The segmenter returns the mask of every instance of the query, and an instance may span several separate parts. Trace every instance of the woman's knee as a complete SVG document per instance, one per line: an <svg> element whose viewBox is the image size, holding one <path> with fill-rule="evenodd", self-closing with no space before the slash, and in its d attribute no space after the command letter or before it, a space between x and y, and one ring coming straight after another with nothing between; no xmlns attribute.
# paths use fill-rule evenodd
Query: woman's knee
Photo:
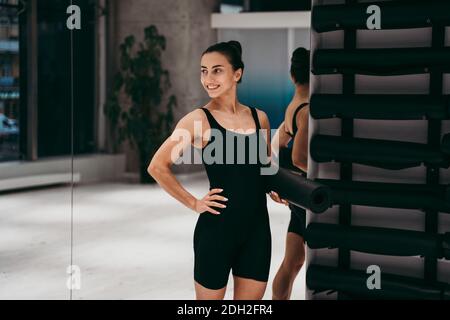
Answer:
<svg viewBox="0 0 450 320"><path fill-rule="evenodd" d="M303 237L300 236L294 233L287 233L286 251L285 256L283 262L284 267L290 272L298 272L302 267L305 261L305 247Z"/></svg>
<svg viewBox="0 0 450 320"><path fill-rule="evenodd" d="M213 289L209 289L205 287L196 281L195 282L196 299L199 300L221 300L225 297L226 286L222 288L217 290Z"/></svg>
<svg viewBox="0 0 450 320"><path fill-rule="evenodd" d="M284 258L283 264L284 268L288 270L289 273L298 273L304 264L305 260L305 255L300 252L298 253Z"/></svg>
<svg viewBox="0 0 450 320"><path fill-rule="evenodd" d="M235 275L234 278L234 300L260 300L263 298L267 285L267 281L261 281L250 279L240 277Z"/></svg>

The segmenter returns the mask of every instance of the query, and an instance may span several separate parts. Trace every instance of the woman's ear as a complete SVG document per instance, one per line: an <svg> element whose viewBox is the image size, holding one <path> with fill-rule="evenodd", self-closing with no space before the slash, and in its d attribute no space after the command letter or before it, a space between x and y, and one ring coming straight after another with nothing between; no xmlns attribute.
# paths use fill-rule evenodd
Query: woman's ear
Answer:
<svg viewBox="0 0 450 320"><path fill-rule="evenodd" d="M292 82L295 86L296 82L292 74L291 74L291 75L290 77Z"/></svg>
<svg viewBox="0 0 450 320"><path fill-rule="evenodd" d="M241 78L242 77L242 73L243 73L241 68L237 70L236 70L234 74L234 78L235 82L238 82Z"/></svg>

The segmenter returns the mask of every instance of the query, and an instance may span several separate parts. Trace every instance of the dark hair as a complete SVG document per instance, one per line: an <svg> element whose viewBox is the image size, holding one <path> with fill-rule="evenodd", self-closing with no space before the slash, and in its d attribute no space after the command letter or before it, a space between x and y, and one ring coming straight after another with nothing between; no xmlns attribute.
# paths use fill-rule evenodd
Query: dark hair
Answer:
<svg viewBox="0 0 450 320"><path fill-rule="evenodd" d="M242 60L242 49L241 44L237 41L232 41L216 43L208 48L203 52L202 56L207 53L218 52L224 55L232 66L234 71L240 69L244 70L244 64ZM239 84L242 79L242 75L238 82Z"/></svg>
<svg viewBox="0 0 450 320"><path fill-rule="evenodd" d="M309 84L310 72L310 53L306 48L300 47L293 52L291 60L291 66L290 71L293 78L296 84Z"/></svg>

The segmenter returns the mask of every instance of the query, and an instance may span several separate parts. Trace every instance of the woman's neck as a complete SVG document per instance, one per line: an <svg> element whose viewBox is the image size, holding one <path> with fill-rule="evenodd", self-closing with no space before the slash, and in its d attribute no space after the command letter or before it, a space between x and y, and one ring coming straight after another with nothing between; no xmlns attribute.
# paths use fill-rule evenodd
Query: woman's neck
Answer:
<svg viewBox="0 0 450 320"><path fill-rule="evenodd" d="M296 85L295 93L293 99L291 100L296 101L301 101L299 102L309 101L309 85Z"/></svg>
<svg viewBox="0 0 450 320"><path fill-rule="evenodd" d="M238 100L237 97L236 93L229 93L231 94L226 94L219 97L215 98L212 99L210 104L214 107L215 107L227 113L229 113L234 114L238 112L238 109L240 105Z"/></svg>

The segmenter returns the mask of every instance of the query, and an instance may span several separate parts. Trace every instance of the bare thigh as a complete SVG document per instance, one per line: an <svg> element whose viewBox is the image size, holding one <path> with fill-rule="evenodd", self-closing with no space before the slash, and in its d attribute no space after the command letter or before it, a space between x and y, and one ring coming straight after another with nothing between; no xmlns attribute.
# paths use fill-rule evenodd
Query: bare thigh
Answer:
<svg viewBox="0 0 450 320"><path fill-rule="evenodd" d="M224 298L226 290L226 286L223 288L216 290L214 290L206 288L197 282L195 281L196 300L221 300Z"/></svg>
<svg viewBox="0 0 450 320"><path fill-rule="evenodd" d="M265 282L234 276L234 300L261 300L263 297L267 286L267 282Z"/></svg>

